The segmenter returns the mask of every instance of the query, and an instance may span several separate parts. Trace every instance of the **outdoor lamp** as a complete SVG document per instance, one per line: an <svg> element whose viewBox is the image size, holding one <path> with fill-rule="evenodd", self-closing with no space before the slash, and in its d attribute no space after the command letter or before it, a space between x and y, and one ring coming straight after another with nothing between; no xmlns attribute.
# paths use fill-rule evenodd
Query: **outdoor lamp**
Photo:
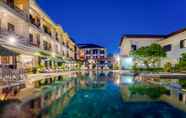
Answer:
<svg viewBox="0 0 186 118"><path fill-rule="evenodd" d="M120 56L118 54L116 58L117 62L120 62Z"/></svg>
<svg viewBox="0 0 186 118"><path fill-rule="evenodd" d="M52 57L55 57L57 55L54 53L52 53Z"/></svg>
<svg viewBox="0 0 186 118"><path fill-rule="evenodd" d="M9 43L14 44L16 42L16 38L12 36L11 35L8 39Z"/></svg>

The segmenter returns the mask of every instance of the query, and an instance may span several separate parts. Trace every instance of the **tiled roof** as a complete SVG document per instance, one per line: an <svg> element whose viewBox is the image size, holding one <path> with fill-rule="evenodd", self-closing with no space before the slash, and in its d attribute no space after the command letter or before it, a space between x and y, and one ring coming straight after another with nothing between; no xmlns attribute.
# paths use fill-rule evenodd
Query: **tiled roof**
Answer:
<svg viewBox="0 0 186 118"><path fill-rule="evenodd" d="M181 33L185 31L186 31L186 28L182 28L184 29L181 29L166 35L161 35L147 34L127 34L123 35L120 41L120 46L122 42L125 37L128 38L165 38L163 39L168 38L179 33Z"/></svg>
<svg viewBox="0 0 186 118"><path fill-rule="evenodd" d="M78 44L78 47L81 48L105 48L101 46L96 44Z"/></svg>

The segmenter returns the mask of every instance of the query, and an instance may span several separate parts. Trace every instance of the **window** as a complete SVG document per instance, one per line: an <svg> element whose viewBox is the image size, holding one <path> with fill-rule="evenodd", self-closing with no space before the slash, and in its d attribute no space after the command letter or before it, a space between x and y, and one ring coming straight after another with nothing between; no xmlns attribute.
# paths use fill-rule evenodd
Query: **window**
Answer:
<svg viewBox="0 0 186 118"><path fill-rule="evenodd" d="M29 41L32 45L33 41L33 34L29 34Z"/></svg>
<svg viewBox="0 0 186 118"><path fill-rule="evenodd" d="M91 51L90 50L86 50L86 54L91 54Z"/></svg>
<svg viewBox="0 0 186 118"><path fill-rule="evenodd" d="M48 35L52 36L51 30L45 25L43 25L43 29L45 33L50 34Z"/></svg>
<svg viewBox="0 0 186 118"><path fill-rule="evenodd" d="M8 5L13 8L15 7L15 3L14 0L8 0L6 1L7 5Z"/></svg>
<svg viewBox="0 0 186 118"><path fill-rule="evenodd" d="M133 51L137 50L137 46L136 45L132 45L132 49Z"/></svg>
<svg viewBox="0 0 186 118"><path fill-rule="evenodd" d="M48 50L48 42L44 41L43 42L43 46L44 50Z"/></svg>
<svg viewBox="0 0 186 118"><path fill-rule="evenodd" d="M93 54L97 54L98 52L97 48L96 50L95 48L93 51Z"/></svg>
<svg viewBox="0 0 186 118"><path fill-rule="evenodd" d="M14 32L15 30L15 26L13 24L9 23L8 24L8 31L10 32Z"/></svg>
<svg viewBox="0 0 186 118"><path fill-rule="evenodd" d="M59 41L58 37L58 33L56 31L55 36L56 40Z"/></svg>
<svg viewBox="0 0 186 118"><path fill-rule="evenodd" d="M90 56L86 56L86 59L90 59Z"/></svg>
<svg viewBox="0 0 186 118"><path fill-rule="evenodd" d="M40 35L38 34L36 35L37 43L38 48L40 45Z"/></svg>
<svg viewBox="0 0 186 118"><path fill-rule="evenodd" d="M163 47L166 52L167 52L171 51L172 47L172 45L168 44L170 45L166 45Z"/></svg>
<svg viewBox="0 0 186 118"><path fill-rule="evenodd" d="M100 50L100 54L104 54L106 52L104 50Z"/></svg>
<svg viewBox="0 0 186 118"><path fill-rule="evenodd" d="M11 56L1 56L0 59L0 64L11 64L9 65L14 64L15 64L15 57Z"/></svg>
<svg viewBox="0 0 186 118"><path fill-rule="evenodd" d="M180 48L186 48L186 39L182 40L180 42Z"/></svg>

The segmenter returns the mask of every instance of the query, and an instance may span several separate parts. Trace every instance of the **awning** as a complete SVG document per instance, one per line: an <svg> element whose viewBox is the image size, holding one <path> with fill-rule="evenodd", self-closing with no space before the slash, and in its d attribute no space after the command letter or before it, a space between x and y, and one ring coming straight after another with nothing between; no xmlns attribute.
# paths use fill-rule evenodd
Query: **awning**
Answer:
<svg viewBox="0 0 186 118"><path fill-rule="evenodd" d="M66 63L66 62L63 58L59 57L52 57L48 59L50 60L61 63Z"/></svg>
<svg viewBox="0 0 186 118"><path fill-rule="evenodd" d="M1 46L0 47L0 56L16 56L20 54L16 52L8 49Z"/></svg>
<svg viewBox="0 0 186 118"><path fill-rule="evenodd" d="M41 55L39 56L50 57L52 56L48 53L44 51L39 51L38 53Z"/></svg>

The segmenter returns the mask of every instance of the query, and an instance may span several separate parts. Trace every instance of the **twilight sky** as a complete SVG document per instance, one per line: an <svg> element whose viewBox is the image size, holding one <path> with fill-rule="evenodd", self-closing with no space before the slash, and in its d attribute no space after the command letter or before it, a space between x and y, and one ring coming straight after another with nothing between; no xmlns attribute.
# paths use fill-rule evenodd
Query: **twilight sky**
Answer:
<svg viewBox="0 0 186 118"><path fill-rule="evenodd" d="M57 24L61 24L64 29L70 36L74 38L77 43L92 43L99 44L108 48L109 53L115 53L118 51L119 43L120 39L123 34L166 34L178 30L178 29L186 27L186 0L37 0L40 6Z"/></svg>

